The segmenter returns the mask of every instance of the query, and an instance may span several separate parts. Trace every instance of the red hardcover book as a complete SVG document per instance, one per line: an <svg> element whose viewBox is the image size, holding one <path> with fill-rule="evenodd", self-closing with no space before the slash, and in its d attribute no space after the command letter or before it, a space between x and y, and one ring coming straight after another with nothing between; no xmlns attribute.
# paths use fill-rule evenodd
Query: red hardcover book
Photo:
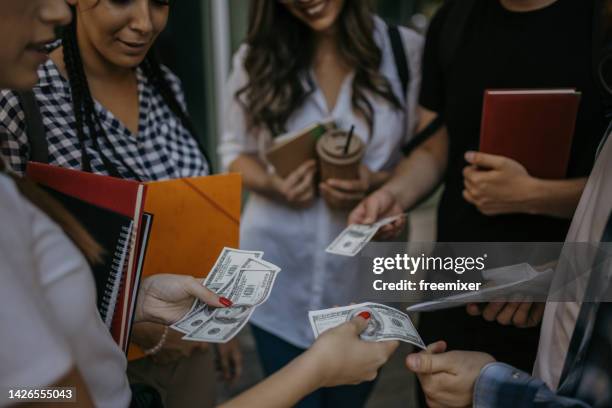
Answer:
<svg viewBox="0 0 612 408"><path fill-rule="evenodd" d="M127 351L135 293L134 288L138 283L136 278L139 274L139 260L141 248L139 231L142 223L143 210L146 191L146 186L142 183L63 168L45 164L30 162L27 167L27 176L35 182L59 192L76 198L83 201L134 219L130 238L131 242L129 251L124 263L120 289L114 309L110 330L113 337L122 350Z"/></svg>
<svg viewBox="0 0 612 408"><path fill-rule="evenodd" d="M556 89L552 90L486 90L484 97L480 141L480 151L511 158L522 164L532 176L547 179L562 179L566 177L580 99L580 94L572 89Z"/></svg>

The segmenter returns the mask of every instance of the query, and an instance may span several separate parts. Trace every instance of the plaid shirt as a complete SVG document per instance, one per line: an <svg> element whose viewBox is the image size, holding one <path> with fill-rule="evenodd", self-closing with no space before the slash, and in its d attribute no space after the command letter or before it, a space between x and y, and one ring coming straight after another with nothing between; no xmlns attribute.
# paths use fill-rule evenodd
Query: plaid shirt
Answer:
<svg viewBox="0 0 612 408"><path fill-rule="evenodd" d="M579 407L612 407L612 303L593 302L583 302L572 337L558 391L555 393L542 381L503 363L491 363L483 368L475 384L473 401L476 408L494 407L499 408L556 407L560 408ZM609 297L612 268L609 261L602 258L595 261L594 268L587 287L588 299L601 299L606 292ZM612 242L612 214L604 231L602 242ZM608 286L601 284L608 281Z"/></svg>
<svg viewBox="0 0 612 408"><path fill-rule="evenodd" d="M206 175L209 170L194 138L164 102L162 97L138 68L137 71L139 102L139 130L136 136L109 111L95 100L95 107L106 136L98 139L103 154L112 161L123 178L134 178L136 174L139 180L145 181ZM81 170L81 150L77 135L70 87L68 81L62 77L54 63L49 59L38 71L39 81L34 88L35 97L40 109L49 147L49 164ZM24 113L16 94L10 91L0 91L0 152L14 171L22 175L30 155ZM108 174L99 152L89 137L85 144L91 161L92 173ZM181 105L185 109L185 101L178 78L166 68L162 68Z"/></svg>

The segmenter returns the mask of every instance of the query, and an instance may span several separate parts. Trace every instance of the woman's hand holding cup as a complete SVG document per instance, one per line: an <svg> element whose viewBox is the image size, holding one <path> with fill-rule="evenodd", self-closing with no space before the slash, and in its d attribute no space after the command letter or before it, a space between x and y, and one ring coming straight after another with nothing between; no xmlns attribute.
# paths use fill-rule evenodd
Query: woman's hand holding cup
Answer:
<svg viewBox="0 0 612 408"><path fill-rule="evenodd" d="M321 194L332 208L349 210L354 208L361 200L363 200L372 187L373 174L369 168L364 165L360 165L359 170L359 178L353 180L337 179L331 178L319 184Z"/></svg>

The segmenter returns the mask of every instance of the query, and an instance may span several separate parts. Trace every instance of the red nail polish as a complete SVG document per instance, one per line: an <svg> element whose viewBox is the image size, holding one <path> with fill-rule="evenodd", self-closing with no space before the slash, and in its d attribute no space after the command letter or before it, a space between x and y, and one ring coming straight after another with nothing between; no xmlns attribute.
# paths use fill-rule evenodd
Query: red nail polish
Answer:
<svg viewBox="0 0 612 408"><path fill-rule="evenodd" d="M371 315L369 312L365 311L362 312L357 315L361 317L362 317L362 318L367 320L368 319L372 316Z"/></svg>
<svg viewBox="0 0 612 408"><path fill-rule="evenodd" d="M224 297L220 297L219 300L220 303L226 307L229 307L233 305L233 302L230 300Z"/></svg>

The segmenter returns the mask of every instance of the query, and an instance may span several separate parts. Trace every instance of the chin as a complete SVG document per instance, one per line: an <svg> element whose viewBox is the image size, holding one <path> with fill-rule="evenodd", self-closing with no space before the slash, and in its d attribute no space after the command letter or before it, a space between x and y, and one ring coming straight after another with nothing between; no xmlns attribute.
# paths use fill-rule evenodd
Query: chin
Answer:
<svg viewBox="0 0 612 408"><path fill-rule="evenodd" d="M112 60L113 64L119 67L124 68L130 68L130 69L138 67L144 60L147 54L143 55L122 55L117 57Z"/></svg>
<svg viewBox="0 0 612 408"><path fill-rule="evenodd" d="M38 66L33 69L30 67L21 70L12 74L10 73L2 74L2 79L0 82L0 88L9 89L20 91L30 90L38 83L39 79L37 72Z"/></svg>

